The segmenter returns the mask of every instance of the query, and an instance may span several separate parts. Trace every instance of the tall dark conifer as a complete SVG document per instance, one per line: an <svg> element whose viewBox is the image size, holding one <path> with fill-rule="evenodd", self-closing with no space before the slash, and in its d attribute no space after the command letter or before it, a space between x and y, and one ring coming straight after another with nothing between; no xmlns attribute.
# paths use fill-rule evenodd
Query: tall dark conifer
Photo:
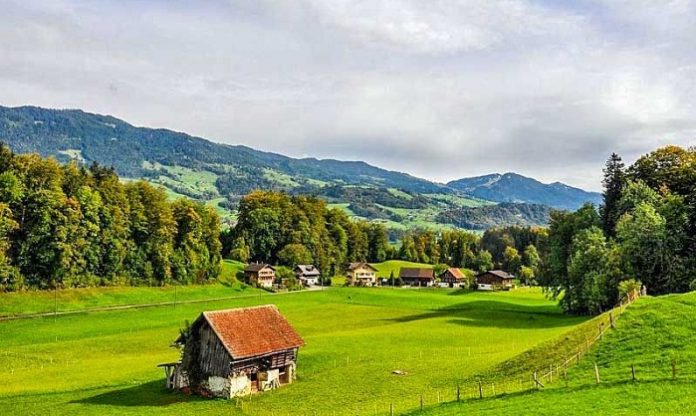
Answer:
<svg viewBox="0 0 696 416"><path fill-rule="evenodd" d="M620 213L618 209L618 202L621 197L626 181L625 166L620 156L613 152L606 163L604 170L603 189L603 204L600 210L603 230L606 236L611 237L615 236L615 229Z"/></svg>

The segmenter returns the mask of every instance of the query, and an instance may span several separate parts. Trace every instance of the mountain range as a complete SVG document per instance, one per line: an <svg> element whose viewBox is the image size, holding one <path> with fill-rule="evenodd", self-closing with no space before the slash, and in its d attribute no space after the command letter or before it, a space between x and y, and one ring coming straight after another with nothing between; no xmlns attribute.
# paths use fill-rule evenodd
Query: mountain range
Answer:
<svg viewBox="0 0 696 416"><path fill-rule="evenodd" d="M359 161L306 158L299 159L242 146L221 144L172 130L137 127L115 117L89 113L79 110L55 110L31 106L17 107L0 107L0 139L18 153L36 152L44 156L53 156L62 161L77 160L83 163L97 162L114 168L123 178L142 178L164 187L173 195L182 195L214 204L224 212L234 211L236 200L256 188L282 190L292 193L317 195L356 216L385 222L392 228L465 223L476 229L506 222L490 221L488 217L503 218L509 214L510 206L505 207L503 216L493 205L499 202L513 202L519 204L537 204L560 209L575 209L585 202L598 203L600 195L558 183L547 184L513 173L497 174L461 179L444 184L381 168ZM542 210L533 209L534 215L526 217L527 209L520 209L520 223L543 223ZM482 223L459 222L452 217L462 208L467 208L467 219L487 217ZM486 206L484 215L470 211ZM448 211L447 217L438 215ZM362 191L350 190L357 187Z"/></svg>

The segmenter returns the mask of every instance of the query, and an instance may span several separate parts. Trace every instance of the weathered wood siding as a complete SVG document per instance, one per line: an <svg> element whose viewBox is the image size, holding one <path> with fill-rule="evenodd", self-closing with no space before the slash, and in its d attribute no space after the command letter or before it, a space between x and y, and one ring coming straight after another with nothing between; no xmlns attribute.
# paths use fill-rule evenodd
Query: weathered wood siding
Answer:
<svg viewBox="0 0 696 416"><path fill-rule="evenodd" d="M202 371L209 376L229 377L230 372L230 365L231 357L217 336L208 324L205 321L199 330L200 354L200 363Z"/></svg>
<svg viewBox="0 0 696 416"><path fill-rule="evenodd" d="M282 368L296 361L297 357L297 349L290 349L270 355L262 357L254 357L249 359L232 361L231 366L231 372L236 373L243 372L247 374L252 374L261 371Z"/></svg>

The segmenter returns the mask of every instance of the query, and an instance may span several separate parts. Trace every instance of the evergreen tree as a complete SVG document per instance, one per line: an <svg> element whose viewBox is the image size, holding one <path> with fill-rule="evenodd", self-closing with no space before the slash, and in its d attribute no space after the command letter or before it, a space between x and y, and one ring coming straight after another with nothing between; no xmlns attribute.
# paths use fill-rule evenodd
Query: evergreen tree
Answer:
<svg viewBox="0 0 696 416"><path fill-rule="evenodd" d="M618 203L622 195L623 190L626 184L626 175L623 162L620 156L614 152L607 161L604 169L603 188L603 204L600 209L602 225L605 235L613 237L615 234L615 228L620 215Z"/></svg>

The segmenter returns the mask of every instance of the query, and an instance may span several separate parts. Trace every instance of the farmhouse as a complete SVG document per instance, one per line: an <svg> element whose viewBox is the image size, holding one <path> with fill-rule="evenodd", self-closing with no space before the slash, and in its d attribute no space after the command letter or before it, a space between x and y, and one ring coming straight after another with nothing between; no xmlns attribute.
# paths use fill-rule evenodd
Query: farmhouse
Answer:
<svg viewBox="0 0 696 416"><path fill-rule="evenodd" d="M467 280L463 273L462 273L460 269L451 267L443 271L440 275L440 280L442 284L445 284L452 288L457 287L461 287L466 286Z"/></svg>
<svg viewBox="0 0 696 416"><path fill-rule="evenodd" d="M275 277L275 269L273 266L263 263L251 263L246 266L244 270L244 275L245 283L250 284L254 284L258 286L268 288L272 287Z"/></svg>
<svg viewBox="0 0 696 416"><path fill-rule="evenodd" d="M276 388L284 384L289 384L294 380L298 350L305 343L273 304L255 307L203 312L175 342L175 346L183 347L181 362L176 363L160 364L165 370L167 387L171 389L187 389L205 395L228 398L240 396Z"/></svg>
<svg viewBox="0 0 696 416"><path fill-rule="evenodd" d="M402 280L404 285L417 286L432 286L434 282L434 278L433 269L427 268L401 268L399 274L400 279Z"/></svg>
<svg viewBox="0 0 696 416"><path fill-rule="evenodd" d="M350 263L347 270L347 278L349 283L353 285L373 286L376 281L376 275L377 269L371 265L365 262L357 262L353 263Z"/></svg>
<svg viewBox="0 0 696 416"><path fill-rule="evenodd" d="M312 286L318 284L318 280L320 276L320 271L313 265L297 265L294 270L296 276L299 281L306 286Z"/></svg>
<svg viewBox="0 0 696 416"><path fill-rule="evenodd" d="M513 286L513 277L507 273L501 270L494 270L481 273L476 277L476 282L478 290L510 290Z"/></svg>

